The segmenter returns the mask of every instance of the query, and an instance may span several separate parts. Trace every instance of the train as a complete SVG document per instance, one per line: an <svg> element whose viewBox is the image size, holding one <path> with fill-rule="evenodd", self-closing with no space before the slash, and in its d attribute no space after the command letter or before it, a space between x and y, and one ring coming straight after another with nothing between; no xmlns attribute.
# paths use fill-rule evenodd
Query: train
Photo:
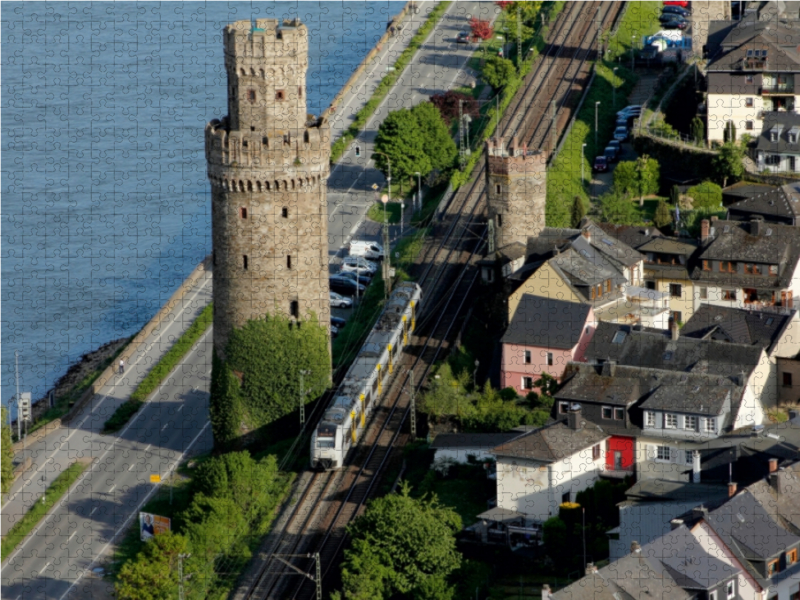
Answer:
<svg viewBox="0 0 800 600"><path fill-rule="evenodd" d="M322 416L311 437L311 467L316 470L327 471L340 469L344 465L348 452L359 443L366 429L367 420L388 388L389 380L400 360L416 325L416 320L422 299L422 288L414 282L404 282L396 286L389 297L383 310Z"/></svg>

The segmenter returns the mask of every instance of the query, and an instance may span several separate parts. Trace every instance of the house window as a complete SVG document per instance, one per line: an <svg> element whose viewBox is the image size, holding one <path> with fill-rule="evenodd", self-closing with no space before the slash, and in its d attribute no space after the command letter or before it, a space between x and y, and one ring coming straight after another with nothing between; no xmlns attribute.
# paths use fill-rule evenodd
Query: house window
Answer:
<svg viewBox="0 0 800 600"><path fill-rule="evenodd" d="M612 344L622 344L625 339L626 335L626 331L617 331L613 337L612 340Z"/></svg>
<svg viewBox="0 0 800 600"><path fill-rule="evenodd" d="M680 311L671 311L671 315L675 322L678 323L682 323L682 312Z"/></svg>
<svg viewBox="0 0 800 600"><path fill-rule="evenodd" d="M752 131L754 128L754 122L751 120L749 120L745 122L745 129L749 131Z"/></svg>
<svg viewBox="0 0 800 600"><path fill-rule="evenodd" d="M248 217L248 211L246 207L241 207L240 210L240 215L242 219L247 219Z"/></svg>
<svg viewBox="0 0 800 600"><path fill-rule="evenodd" d="M651 290L656 290L656 282L651 280L647 280L646 282L645 280L645 285L646 289Z"/></svg>
<svg viewBox="0 0 800 600"><path fill-rule="evenodd" d="M602 409L602 418L605 419L612 419L613 415L613 408L609 406L603 406Z"/></svg>
<svg viewBox="0 0 800 600"><path fill-rule="evenodd" d="M611 281L610 279L606 281L606 293L610 293L611 291Z"/></svg>
<svg viewBox="0 0 800 600"><path fill-rule="evenodd" d="M722 298L723 300L732 301L736 301L736 290L723 290L722 293Z"/></svg>
<svg viewBox="0 0 800 600"><path fill-rule="evenodd" d="M792 385L792 373L787 372L783 372L782 375L783 386L786 387L791 387Z"/></svg>
<svg viewBox="0 0 800 600"><path fill-rule="evenodd" d="M248 269L248 257L247 255L243 255L243 269L246 270Z"/></svg>
<svg viewBox="0 0 800 600"><path fill-rule="evenodd" d="M285 94L284 90L276 90L275 97L275 99L279 101L283 101L285 98Z"/></svg>
<svg viewBox="0 0 800 600"><path fill-rule="evenodd" d="M597 444L592 447L592 458L593 460L597 460L600 458L601 454L601 448L599 444Z"/></svg>
<svg viewBox="0 0 800 600"><path fill-rule="evenodd" d="M645 415L646 419L646 427L655 427L656 423L656 416L655 412L651 411L646 411Z"/></svg>
<svg viewBox="0 0 800 600"><path fill-rule="evenodd" d="M298 86L298 98L302 98L303 96L303 88L302 86Z"/></svg>
<svg viewBox="0 0 800 600"><path fill-rule="evenodd" d="M752 75L745 75L745 82L748 84L753 84L754 82L754 76Z"/></svg>
<svg viewBox="0 0 800 600"><path fill-rule="evenodd" d="M772 577L779 572L779 561L776 559L768 562L768 567L767 569L768 577Z"/></svg>
<svg viewBox="0 0 800 600"><path fill-rule="evenodd" d="M693 451L689 450L685 450L685 462L688 466L693 464Z"/></svg>
<svg viewBox="0 0 800 600"><path fill-rule="evenodd" d="M671 297L673 297L680 298L682 294L682 286L679 284L669 284L669 290Z"/></svg>
<svg viewBox="0 0 800 600"><path fill-rule="evenodd" d="M666 413L665 418L665 428L673 429L677 429L677 415L672 413Z"/></svg>
<svg viewBox="0 0 800 600"><path fill-rule="evenodd" d="M620 408L616 407L618 408L614 408L614 420L624 420L624 408Z"/></svg>
<svg viewBox="0 0 800 600"><path fill-rule="evenodd" d="M531 351L525 349L524 354L524 360L525 364L531 364L532 360L532 356Z"/></svg>
<svg viewBox="0 0 800 600"><path fill-rule="evenodd" d="M546 364L549 366L553 366L554 362L554 358L553 353L549 352L547 352L546 357Z"/></svg>
<svg viewBox="0 0 800 600"><path fill-rule="evenodd" d="M707 299L708 297L708 288L706 287L700 287L699 290L699 295L700 299Z"/></svg>
<svg viewBox="0 0 800 600"><path fill-rule="evenodd" d="M666 446L658 446L656 456L657 460L668 461L670 460L670 447Z"/></svg>
<svg viewBox="0 0 800 600"><path fill-rule="evenodd" d="M702 263L702 267L703 271L710 271L712 270L710 264L711 263L707 260L703 260Z"/></svg>
<svg viewBox="0 0 800 600"><path fill-rule="evenodd" d="M524 389L528 389L528 390L533 388L533 378L531 377L523 377L522 380L522 388Z"/></svg>
<svg viewBox="0 0 800 600"><path fill-rule="evenodd" d="M795 564L797 561L798 551L796 548L791 550L787 551L786 556L786 560L787 566Z"/></svg>
<svg viewBox="0 0 800 600"><path fill-rule="evenodd" d="M768 269L769 273L769 275L778 275L778 269L777 265L769 265Z"/></svg>
<svg viewBox="0 0 800 600"><path fill-rule="evenodd" d="M730 261L720 261L719 266L719 271L722 272L735 273L737 270L737 263Z"/></svg>
<svg viewBox="0 0 800 600"><path fill-rule="evenodd" d="M290 316L296 319L299 318L299 302L296 300L294 300L290 302Z"/></svg>
<svg viewBox="0 0 800 600"><path fill-rule="evenodd" d="M569 402L559 402L558 409L559 414L568 414Z"/></svg>
<svg viewBox="0 0 800 600"><path fill-rule="evenodd" d="M684 423L684 429L693 431L697 431L698 418L695 416L685 416Z"/></svg>
<svg viewBox="0 0 800 600"><path fill-rule="evenodd" d="M726 585L726 590L727 600L733 600L736 594L735 593L735 582L733 581L729 581Z"/></svg>
<svg viewBox="0 0 800 600"><path fill-rule="evenodd" d="M704 431L708 433L716 433L716 419L712 417L713 418L705 418L704 421L705 422L704 427Z"/></svg>
<svg viewBox="0 0 800 600"><path fill-rule="evenodd" d="M717 591L710 591L708 594L708 600L718 600L717 593Z"/></svg>
<svg viewBox="0 0 800 600"><path fill-rule="evenodd" d="M751 108L754 106L754 99L751 97L749 97L745 99L745 103L746 107Z"/></svg>
<svg viewBox="0 0 800 600"><path fill-rule="evenodd" d="M287 207L283 207L282 210L282 218L288 218L288 209Z"/></svg>

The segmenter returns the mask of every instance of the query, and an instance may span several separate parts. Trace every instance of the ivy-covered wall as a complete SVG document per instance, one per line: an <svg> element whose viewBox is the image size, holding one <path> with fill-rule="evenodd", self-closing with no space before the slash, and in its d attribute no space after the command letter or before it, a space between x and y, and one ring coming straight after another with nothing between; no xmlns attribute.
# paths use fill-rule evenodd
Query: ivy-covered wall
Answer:
<svg viewBox="0 0 800 600"><path fill-rule="evenodd" d="M712 163L716 153L703 149L692 149L680 146L646 135L635 135L634 146L638 155L646 154L658 161L661 166L662 176L674 177L681 180L699 179L701 180L708 179L714 171Z"/></svg>

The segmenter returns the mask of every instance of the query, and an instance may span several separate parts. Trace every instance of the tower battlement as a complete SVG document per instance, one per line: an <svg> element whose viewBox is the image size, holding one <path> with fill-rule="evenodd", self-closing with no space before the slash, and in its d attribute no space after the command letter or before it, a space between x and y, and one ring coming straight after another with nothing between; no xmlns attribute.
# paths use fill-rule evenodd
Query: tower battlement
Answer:
<svg viewBox="0 0 800 600"><path fill-rule="evenodd" d="M486 143L486 148L489 167L493 173L507 175L520 174L531 171L543 172L546 168L547 154L541 150L529 150L526 144L520 144L515 136L507 147L506 140L502 138L490 138Z"/></svg>

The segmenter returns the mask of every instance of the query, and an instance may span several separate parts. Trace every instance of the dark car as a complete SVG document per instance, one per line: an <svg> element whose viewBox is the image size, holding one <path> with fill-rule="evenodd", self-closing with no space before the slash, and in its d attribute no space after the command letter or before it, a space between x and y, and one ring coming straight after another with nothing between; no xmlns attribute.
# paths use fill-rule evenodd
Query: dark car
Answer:
<svg viewBox="0 0 800 600"><path fill-rule="evenodd" d="M623 142L627 140L629 135L628 128L623 126L620 126L615 129L613 136L613 139Z"/></svg>
<svg viewBox="0 0 800 600"><path fill-rule="evenodd" d="M623 148L621 142L618 140L612 140L608 142L607 147L611 147L616 149L618 157L622 155L623 153Z"/></svg>
<svg viewBox="0 0 800 600"><path fill-rule="evenodd" d="M365 286L369 285L370 281L371 281L370 277L364 274L359 275L354 272L350 271L341 271L338 275L350 279L355 282L356 281L360 284Z"/></svg>
<svg viewBox="0 0 800 600"><path fill-rule="evenodd" d="M687 18L691 15L690 11L684 8L677 6L673 6L670 5L662 7L662 14L675 14L685 18Z"/></svg>
<svg viewBox="0 0 800 600"><path fill-rule="evenodd" d="M667 30L674 29L683 30L688 27L688 22L684 20L670 20L662 23L662 28Z"/></svg>
<svg viewBox="0 0 800 600"><path fill-rule="evenodd" d="M358 295L363 295L366 288L352 280L338 275L329 276L329 285L331 290L344 296L354 296L358 290Z"/></svg>
<svg viewBox="0 0 800 600"><path fill-rule="evenodd" d="M616 162L618 157L619 149L615 147L611 146L607 146L604 151L604 155L606 158L608 163Z"/></svg>
<svg viewBox="0 0 800 600"><path fill-rule="evenodd" d="M683 21L687 21L681 16L676 14L668 13L663 13L658 17L659 22L664 23L670 21L676 20Z"/></svg>
<svg viewBox="0 0 800 600"><path fill-rule="evenodd" d="M608 162L606 156L597 156L594 161L592 168L594 172L604 172L608 170Z"/></svg>
<svg viewBox="0 0 800 600"><path fill-rule="evenodd" d="M470 41L470 35L469 33L465 31L460 31L462 32L459 32L456 38L456 43L468 44Z"/></svg>
<svg viewBox="0 0 800 600"><path fill-rule="evenodd" d="M345 326L346 322L346 320L342 318L331 316L330 321L331 319L331 325L337 327L335 328L341 329Z"/></svg>

